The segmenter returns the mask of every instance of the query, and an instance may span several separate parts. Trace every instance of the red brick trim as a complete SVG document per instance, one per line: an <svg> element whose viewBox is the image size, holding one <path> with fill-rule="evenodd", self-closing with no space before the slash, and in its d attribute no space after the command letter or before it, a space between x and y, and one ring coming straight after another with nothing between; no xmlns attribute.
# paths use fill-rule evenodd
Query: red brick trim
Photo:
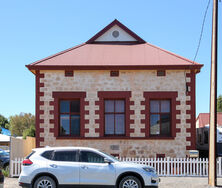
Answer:
<svg viewBox="0 0 222 188"><path fill-rule="evenodd" d="M178 95L178 92L172 92L164 91L162 92L144 92L144 97L145 99L146 100L141 102L141 105L145 105L145 110L141 110L141 114L143 114L145 115L145 119L140 121L142 122L140 123L145 123L145 129L142 129L141 132L144 132L146 137L150 137L150 132L149 134L150 129L149 129L150 127L149 122L150 122L149 118L150 100L153 99L170 99L171 101L171 110L172 114L171 119L171 137L169 138L175 138L177 132L180 132L180 129L176 128L176 123L178 122L176 118L176 115L181 113L180 112L179 110L176 110L176 105L180 103L175 101ZM162 137L153 137L152 135L152 138L160 139ZM167 138L166 136L165 138Z"/></svg>
<svg viewBox="0 0 222 188"><path fill-rule="evenodd" d="M125 99L125 107L126 111L125 122L125 136L118 136L118 138L124 137L129 138L130 136L130 132L132 131L130 128L130 114L132 114L135 112L131 111L130 110L130 103L131 91L99 91L98 93L99 101L96 101L95 104L99 106L99 110L96 110L95 113L99 115L99 119L95 120L95 123L99 123L99 129L98 127L95 131L99 133L99 136L100 138L105 137L104 132L104 99ZM111 138L110 136L107 138Z"/></svg>
<svg viewBox="0 0 222 188"><path fill-rule="evenodd" d="M163 76L166 76L166 70L157 70L157 76L161 76L159 77Z"/></svg>
<svg viewBox="0 0 222 188"><path fill-rule="evenodd" d="M72 70L65 70L65 77L73 77L74 75L74 71Z"/></svg>
<svg viewBox="0 0 222 188"><path fill-rule="evenodd" d="M195 118L196 114L195 103L195 85L196 75L194 71L189 72L191 73L186 73L186 78L190 78L190 82L189 82L186 84L190 87L190 91L187 94L187 96L190 96L190 101L186 101L186 104L189 105L190 105L190 110L187 110L186 113L190 115L190 119L186 119L186 123L190 123L190 128L188 128L187 127L186 132L190 133L190 136L186 137L186 141L190 141L190 146L186 146L187 151L188 150L192 150L196 149L196 144L195 146L196 140L196 135Z"/></svg>
<svg viewBox="0 0 222 188"><path fill-rule="evenodd" d="M44 138L42 137L40 137L40 133L44 132L44 129L42 128L40 128L40 123L44 123L44 119L40 119L40 115L45 113L44 112L43 110L40 110L40 106L43 105L44 105L44 101L40 101L40 97L43 96L44 96L44 92L40 92L40 88L43 87L44 87L44 83L40 83L40 78L44 78L44 74L40 73L41 72L37 70L36 73L36 118L35 116L36 120L36 146L37 148L40 147L40 142L44 142Z"/></svg>
<svg viewBox="0 0 222 188"><path fill-rule="evenodd" d="M119 77L119 70L113 71L115 70L111 70L110 73L110 77Z"/></svg>
<svg viewBox="0 0 222 188"><path fill-rule="evenodd" d="M54 123L54 129L51 129L51 131L54 131L54 136L58 138L60 137L59 134L59 101L62 99L79 99L80 101L80 115L81 113L80 120L80 137L77 138L82 138L86 135L84 134L90 131L86 128L85 129L85 124L89 122L85 118L85 114L87 114L89 113L85 108L86 105L89 105L88 101L85 101L86 93L87 92L53 92L52 95L54 99L54 102L52 103L54 106L54 121L51 121L51 123ZM69 136L70 137L65 137L65 138L74 138ZM64 138L64 137L64 136L61 137Z"/></svg>
<svg viewBox="0 0 222 188"><path fill-rule="evenodd" d="M165 154L156 154L156 158L165 158Z"/></svg>

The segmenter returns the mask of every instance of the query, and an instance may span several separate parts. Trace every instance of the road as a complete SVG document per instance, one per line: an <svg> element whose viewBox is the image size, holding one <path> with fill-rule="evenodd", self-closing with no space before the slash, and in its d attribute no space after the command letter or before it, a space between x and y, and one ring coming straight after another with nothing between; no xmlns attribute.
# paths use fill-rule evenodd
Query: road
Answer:
<svg viewBox="0 0 222 188"><path fill-rule="evenodd" d="M159 188L196 188L208 188L211 186L208 186L208 178L194 177L161 177L161 182L159 186ZM18 179L16 178L5 178L4 188L21 188L18 184ZM221 185L222 188L222 178L219 178L218 181L218 185Z"/></svg>

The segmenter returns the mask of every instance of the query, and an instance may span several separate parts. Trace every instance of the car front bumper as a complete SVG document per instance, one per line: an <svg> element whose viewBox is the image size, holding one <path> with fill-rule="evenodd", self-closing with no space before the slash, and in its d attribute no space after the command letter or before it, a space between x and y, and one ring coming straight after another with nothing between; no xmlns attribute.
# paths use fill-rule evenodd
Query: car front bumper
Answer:
<svg viewBox="0 0 222 188"><path fill-rule="evenodd" d="M21 186L23 188L31 188L31 184L19 182L19 186Z"/></svg>
<svg viewBox="0 0 222 188"><path fill-rule="evenodd" d="M144 175L143 175L145 187L158 187L160 180L160 179L156 173L144 173Z"/></svg>

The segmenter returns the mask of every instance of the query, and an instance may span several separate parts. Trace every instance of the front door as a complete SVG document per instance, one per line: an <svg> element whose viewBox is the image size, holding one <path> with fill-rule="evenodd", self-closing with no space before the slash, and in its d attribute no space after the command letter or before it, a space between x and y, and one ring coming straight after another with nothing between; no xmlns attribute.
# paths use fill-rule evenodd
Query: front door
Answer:
<svg viewBox="0 0 222 188"><path fill-rule="evenodd" d="M111 164L109 164L104 162L104 157L101 155L92 151L82 150L80 153L80 184L83 185L115 185L115 169L111 162Z"/></svg>

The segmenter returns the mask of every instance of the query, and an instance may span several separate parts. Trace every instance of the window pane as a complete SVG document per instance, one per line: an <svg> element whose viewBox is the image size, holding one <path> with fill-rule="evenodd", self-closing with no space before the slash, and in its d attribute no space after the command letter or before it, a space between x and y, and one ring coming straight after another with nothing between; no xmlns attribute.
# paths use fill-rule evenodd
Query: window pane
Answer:
<svg viewBox="0 0 222 188"><path fill-rule="evenodd" d="M170 100L162 100L161 103L161 112L164 112L169 113L170 111Z"/></svg>
<svg viewBox="0 0 222 188"><path fill-rule="evenodd" d="M76 162L77 160L77 151L58 151L54 153L54 160L57 161L65 161Z"/></svg>
<svg viewBox="0 0 222 188"><path fill-rule="evenodd" d="M158 113L159 111L159 101L157 100L151 100L150 103L150 111L153 113Z"/></svg>
<svg viewBox="0 0 222 188"><path fill-rule="evenodd" d="M69 115L60 115L60 134L63 135L69 135L70 133L70 129L69 124L70 126L69 121Z"/></svg>
<svg viewBox="0 0 222 188"><path fill-rule="evenodd" d="M80 134L80 115L71 115L71 135L74 135L79 136Z"/></svg>
<svg viewBox="0 0 222 188"><path fill-rule="evenodd" d="M106 114L105 117L105 133L106 135L113 134L114 134L114 115L112 114Z"/></svg>
<svg viewBox="0 0 222 188"><path fill-rule="evenodd" d="M161 117L161 135L170 136L170 123L171 125L170 120L170 114L162 114Z"/></svg>
<svg viewBox="0 0 222 188"><path fill-rule="evenodd" d="M97 163L104 163L104 157L100 155L93 152L85 151L81 151L81 155L80 160L82 162Z"/></svg>
<svg viewBox="0 0 222 188"><path fill-rule="evenodd" d="M43 157L47 159L51 159L52 155L54 151L52 150L48 151L46 151L42 154L40 155Z"/></svg>
<svg viewBox="0 0 222 188"><path fill-rule="evenodd" d="M125 101L123 100L116 100L115 103L115 112L125 112Z"/></svg>
<svg viewBox="0 0 222 188"><path fill-rule="evenodd" d="M160 133L160 123L159 125L160 121L160 116L158 115L150 115L150 134L153 135L159 135Z"/></svg>
<svg viewBox="0 0 222 188"><path fill-rule="evenodd" d="M116 114L115 117L115 133L118 134L125 134L125 115L123 114Z"/></svg>
<svg viewBox="0 0 222 188"><path fill-rule="evenodd" d="M69 106L70 102L71 101L60 101L60 113L69 113L70 109L70 104Z"/></svg>
<svg viewBox="0 0 222 188"><path fill-rule="evenodd" d="M80 101L78 100L74 100L76 101L71 101L71 112L74 112L79 113L80 111Z"/></svg>
<svg viewBox="0 0 222 188"><path fill-rule="evenodd" d="M105 100L105 112L114 112L114 100Z"/></svg>

